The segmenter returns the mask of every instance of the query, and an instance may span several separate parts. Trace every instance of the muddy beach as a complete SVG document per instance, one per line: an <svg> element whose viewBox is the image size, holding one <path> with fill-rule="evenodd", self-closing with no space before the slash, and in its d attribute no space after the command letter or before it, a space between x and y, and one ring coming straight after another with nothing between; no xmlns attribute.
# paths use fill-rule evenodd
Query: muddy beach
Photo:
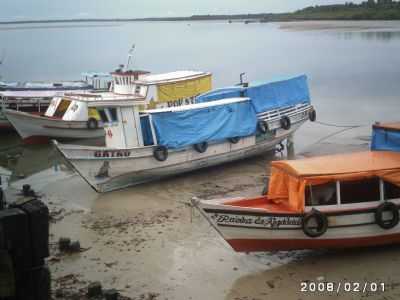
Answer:
<svg viewBox="0 0 400 300"><path fill-rule="evenodd" d="M244 254L234 252L199 213L188 204L193 196L208 199L230 196L247 196L260 194L265 178L268 174L268 162L274 159L285 159L287 155L270 154L205 170L105 194L97 194L81 179L59 161L57 167L52 167L14 183L12 187L17 188L28 182L39 193L51 211L51 255L48 261L52 274L53 299L85 299L88 284L99 281L105 289L115 289L122 295L131 299L233 299L237 300L260 299L327 299L339 296L333 292L301 292L301 282L377 282L385 284L386 291L378 293L340 293L340 299L396 299L400 293L400 271L395 266L400 263L398 256L399 246L384 247L346 251L299 251ZM338 129L315 124L320 134L313 133L314 143L303 144L298 134L295 140L296 157L361 150L368 147L370 127L356 128L339 133ZM62 237L80 241L81 251L74 253L60 252L57 242ZM309 125L298 132L310 130ZM331 138L324 139L330 131Z"/></svg>

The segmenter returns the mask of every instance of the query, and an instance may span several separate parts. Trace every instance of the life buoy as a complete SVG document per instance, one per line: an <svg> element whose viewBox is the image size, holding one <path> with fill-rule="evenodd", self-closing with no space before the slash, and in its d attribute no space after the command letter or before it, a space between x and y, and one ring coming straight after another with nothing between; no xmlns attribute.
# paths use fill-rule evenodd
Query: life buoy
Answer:
<svg viewBox="0 0 400 300"><path fill-rule="evenodd" d="M240 138L241 137L231 137L233 138L228 138L229 142L233 144L237 144L239 142Z"/></svg>
<svg viewBox="0 0 400 300"><path fill-rule="evenodd" d="M264 134L268 131L268 123L266 121L262 120L260 120L259 122L258 120L257 126L260 132Z"/></svg>
<svg viewBox="0 0 400 300"><path fill-rule="evenodd" d="M97 129L98 127L98 121L94 118L89 118L87 122L87 128L90 129Z"/></svg>
<svg viewBox="0 0 400 300"><path fill-rule="evenodd" d="M156 160L161 161L165 161L168 157L168 149L164 146L157 146L153 151L153 156L154 156Z"/></svg>
<svg viewBox="0 0 400 300"><path fill-rule="evenodd" d="M288 130L291 128L291 121L289 117L287 116L283 116L280 121L280 124L283 129Z"/></svg>
<svg viewBox="0 0 400 300"><path fill-rule="evenodd" d="M304 215L302 221L302 227L304 234L312 238L314 238L318 237L322 235L327 231L328 227L328 220L325 214L315 209L312 210L312 211Z"/></svg>
<svg viewBox="0 0 400 300"><path fill-rule="evenodd" d="M309 119L311 122L315 122L316 120L316 113L315 109L313 109L309 111Z"/></svg>
<svg viewBox="0 0 400 300"><path fill-rule="evenodd" d="M381 228L386 229L390 229L398 225L399 221L399 209L394 203L390 202L384 202L378 206L375 212L375 220L376 222ZM392 214L392 218L390 219L384 219L382 215L386 212L390 212Z"/></svg>
<svg viewBox="0 0 400 300"><path fill-rule="evenodd" d="M197 152L202 153L206 152L206 151L208 147L208 143L206 142L201 142L203 143L196 144L195 143L194 148Z"/></svg>

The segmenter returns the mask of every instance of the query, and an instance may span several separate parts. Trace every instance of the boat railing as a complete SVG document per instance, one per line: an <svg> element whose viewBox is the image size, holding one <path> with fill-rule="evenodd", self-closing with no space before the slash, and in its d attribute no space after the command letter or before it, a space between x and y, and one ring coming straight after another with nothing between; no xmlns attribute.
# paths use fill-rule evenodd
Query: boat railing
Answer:
<svg viewBox="0 0 400 300"><path fill-rule="evenodd" d="M303 113L309 111L312 105L304 103L306 104L302 104L293 106L285 107L280 109L272 110L265 112L261 113L257 115L258 119L267 121L267 122L279 120L285 115L290 117L299 113Z"/></svg>

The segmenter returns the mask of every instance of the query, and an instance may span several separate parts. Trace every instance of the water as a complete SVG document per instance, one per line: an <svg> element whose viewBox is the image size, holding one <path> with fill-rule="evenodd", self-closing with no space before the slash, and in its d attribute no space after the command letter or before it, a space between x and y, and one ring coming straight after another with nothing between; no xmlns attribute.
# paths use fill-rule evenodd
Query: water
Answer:
<svg viewBox="0 0 400 300"><path fill-rule="evenodd" d="M214 75L213 86L218 87L238 83L240 72L246 72L247 80L263 80L286 75L304 73L309 77L312 100L318 112L318 119L326 122L355 125L368 125L375 121L398 120L400 87L400 55L400 22L342 22L338 29L324 30L300 30L280 29L281 24L251 24L219 22L138 22L134 23L89 23L38 25L9 25L0 27L0 52L5 52L5 59L0 71L3 79L8 81L78 79L83 71L111 71L121 63L126 63L127 53L132 44L136 44L135 56L132 67L157 72L164 72L180 69L193 69L211 71ZM317 139L301 138L296 137L297 144L301 149ZM313 127L307 126L304 136L315 135ZM0 148L9 146L9 139L1 137Z"/></svg>
<svg viewBox="0 0 400 300"><path fill-rule="evenodd" d="M136 44L134 67L155 72L164 72L179 69L198 69L214 73L214 88L238 82L240 72L246 72L248 80L263 80L289 74L305 73L309 76L312 101L317 110L319 121L341 125L366 125L326 139L323 144L317 142L341 129L308 122L296 133L295 144L297 153L314 155L323 152L343 151L367 142L372 122L398 120L400 87L400 22L358 22L344 22L351 27L326 30L281 30L279 24L251 24L219 22L167 22L151 23L45 25L0 26L0 51L5 48L6 58L0 72L5 80L36 80L77 79L83 71L109 71L126 61L126 55L132 44ZM51 263L54 278L70 273L83 272L86 280L100 280L108 287L115 287L131 295L152 291L159 292L170 299L180 299L184 294L194 299L264 299L267 294L273 298L299 298L299 282L306 279L314 280L322 275L329 280L361 280L378 278L392 284L399 275L393 267L399 248L391 248L343 254L331 253L306 253L304 259L296 253L286 259L270 253L260 256L236 254L224 243L202 218L195 216L192 224L189 210L183 203L195 195L223 196L227 194L236 196L260 193L268 157L251 159L165 180L98 196L81 180L66 170L54 169L54 153L50 146L22 147L17 135L0 133L0 164L14 170L14 178L36 174L19 183L29 183L46 193L45 201L57 208L75 206L91 210L91 219L106 213L118 218L125 214L131 217L140 212L156 214L158 210L173 209L173 222L137 231L135 226L129 226L130 232L113 233L112 228L102 236L84 226L82 222L90 223L87 215L69 212L63 220L51 226L53 241L64 235L80 240L84 247L94 246L84 255L65 259L59 264ZM146 234L144 245L137 248L118 243ZM104 263L116 260L120 263L112 270L104 270ZM264 282L275 279L276 289L270 290ZM394 272L393 278L387 278L388 268ZM380 262L378 269L375 264L377 254Z"/></svg>

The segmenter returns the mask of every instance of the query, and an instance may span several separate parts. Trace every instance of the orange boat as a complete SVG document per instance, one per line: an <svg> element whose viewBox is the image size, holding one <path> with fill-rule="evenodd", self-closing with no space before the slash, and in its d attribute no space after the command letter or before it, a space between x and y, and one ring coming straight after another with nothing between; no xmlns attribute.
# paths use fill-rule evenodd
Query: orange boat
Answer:
<svg viewBox="0 0 400 300"><path fill-rule="evenodd" d="M400 243L399 209L400 205L400 152L390 151L366 151L363 152L325 156L288 161L274 161L271 165L271 175L267 194L262 197L208 200L192 200L194 204L235 251L246 252L259 251L356 247Z"/></svg>

